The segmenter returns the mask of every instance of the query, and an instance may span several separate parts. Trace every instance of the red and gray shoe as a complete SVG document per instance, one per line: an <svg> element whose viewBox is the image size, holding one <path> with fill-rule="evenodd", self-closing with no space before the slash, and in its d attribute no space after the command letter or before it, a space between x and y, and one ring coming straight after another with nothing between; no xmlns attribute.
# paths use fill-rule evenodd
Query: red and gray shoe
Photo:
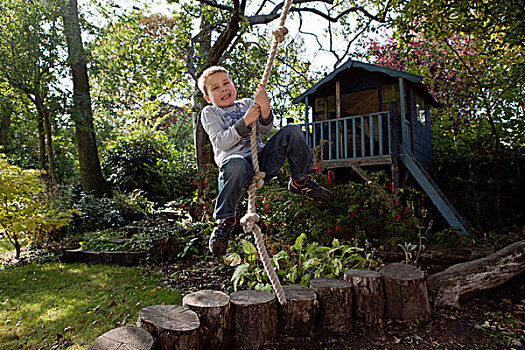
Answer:
<svg viewBox="0 0 525 350"><path fill-rule="evenodd" d="M231 232L236 223L236 218L230 218L223 220L218 220L213 230L209 240L209 249L211 253L217 256L223 255L226 252L231 234Z"/></svg>
<svg viewBox="0 0 525 350"><path fill-rule="evenodd" d="M291 179L288 184L288 190L293 193L306 195L309 198L319 203L330 202L332 195L330 191L323 187L319 185L316 181L312 179L308 176L304 182L299 183Z"/></svg>

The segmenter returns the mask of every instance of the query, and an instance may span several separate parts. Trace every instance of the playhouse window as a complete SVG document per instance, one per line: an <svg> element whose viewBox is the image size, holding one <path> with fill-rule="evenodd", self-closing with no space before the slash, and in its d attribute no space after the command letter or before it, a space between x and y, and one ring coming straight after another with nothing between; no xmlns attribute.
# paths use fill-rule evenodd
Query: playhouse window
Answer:
<svg viewBox="0 0 525 350"><path fill-rule="evenodd" d="M417 118L420 123L425 126L427 126L427 116L425 103L423 99L418 96L417 95L416 102L416 108Z"/></svg>

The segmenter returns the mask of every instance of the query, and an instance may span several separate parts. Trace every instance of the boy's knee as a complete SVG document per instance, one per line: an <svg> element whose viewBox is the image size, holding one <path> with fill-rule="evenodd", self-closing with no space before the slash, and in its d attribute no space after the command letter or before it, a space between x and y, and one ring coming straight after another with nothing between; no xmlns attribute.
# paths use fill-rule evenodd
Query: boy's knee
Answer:
<svg viewBox="0 0 525 350"><path fill-rule="evenodd" d="M226 178L237 177L242 177L246 176L249 172L249 165L246 159L240 157L231 157L226 160L223 164L221 170Z"/></svg>
<svg viewBox="0 0 525 350"><path fill-rule="evenodd" d="M283 128L289 136L295 139L296 138L304 139L304 135L302 130L301 127L295 124L288 124Z"/></svg>

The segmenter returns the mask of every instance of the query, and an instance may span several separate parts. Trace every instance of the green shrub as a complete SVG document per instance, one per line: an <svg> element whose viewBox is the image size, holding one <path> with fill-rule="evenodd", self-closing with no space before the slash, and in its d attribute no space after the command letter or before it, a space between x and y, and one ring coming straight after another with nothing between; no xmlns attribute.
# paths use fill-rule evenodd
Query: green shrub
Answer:
<svg viewBox="0 0 525 350"><path fill-rule="evenodd" d="M67 224L72 214L72 210L58 207L51 193L46 191L45 185L39 179L41 172L34 170L23 170L16 166L10 165L2 154L0 155L0 235L6 237L15 248L17 259L20 255L21 246L26 243L43 240L47 232Z"/></svg>
<svg viewBox="0 0 525 350"><path fill-rule="evenodd" d="M172 143L163 132L153 130L145 126L135 126L129 133L125 133L109 143L102 165L105 174L109 182L122 193L130 193L134 190L141 189L149 199L162 204L181 196L190 197L193 192L192 180L195 174L195 168L191 153L176 149L176 143Z"/></svg>
<svg viewBox="0 0 525 350"><path fill-rule="evenodd" d="M122 226L126 222L117 208L115 202L112 198L98 198L91 194L80 191L80 192L71 194L70 200L74 209L76 209L76 216L75 214L68 228L69 232L75 234Z"/></svg>
<svg viewBox="0 0 525 350"><path fill-rule="evenodd" d="M345 269L361 268L368 269L377 267L378 263L372 256L371 252L357 246L341 244L338 239L333 239L331 246L322 246L316 242L306 245L306 233L298 236L292 246L280 244L281 250L271 258L272 265L284 284L301 284L307 286L312 278L336 278L343 279ZM225 261L231 265L237 265L232 278L234 291L240 287L260 289L271 291L271 286L262 264L257 258L258 254L254 245L247 240L241 239L240 244L242 248L241 253L233 252L225 256Z"/></svg>
<svg viewBox="0 0 525 350"><path fill-rule="evenodd" d="M116 207L122 215L123 219L127 222L135 221L143 219L152 214L154 210L154 204L146 199L142 190L133 190L130 194L126 194L116 191L115 190L113 197Z"/></svg>

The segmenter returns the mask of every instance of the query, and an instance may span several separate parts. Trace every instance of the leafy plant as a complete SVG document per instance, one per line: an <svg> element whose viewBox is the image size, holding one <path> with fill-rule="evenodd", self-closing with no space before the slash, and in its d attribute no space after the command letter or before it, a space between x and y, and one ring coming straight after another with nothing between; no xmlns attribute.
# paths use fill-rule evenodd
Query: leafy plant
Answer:
<svg viewBox="0 0 525 350"><path fill-rule="evenodd" d="M127 221L131 221L143 219L152 214L154 210L154 203L150 202L144 195L144 191L136 189L130 193L126 194L116 191L114 194L115 205L123 217Z"/></svg>
<svg viewBox="0 0 525 350"><path fill-rule="evenodd" d="M7 237L16 250L16 257L19 258L22 244L37 239L49 230L58 228L67 224L71 218L72 210L61 210L53 205L53 201L50 193L46 192L45 185L39 181L40 172L35 170L23 170L16 166L10 165L2 154L0 155L0 235Z"/></svg>
<svg viewBox="0 0 525 350"><path fill-rule="evenodd" d="M342 278L346 269L361 268L374 268L379 264L374 259L371 252L356 245L341 244L338 239L333 239L331 246L322 246L316 242L306 245L306 234L302 233L295 241L293 245L281 250L271 258L272 265L284 283L308 285L310 279L322 277L331 278ZM232 278L234 291L241 286L258 289L272 290L264 270L259 264L255 247L252 243L246 240L241 240L242 254L236 253L229 253L224 260L231 265L237 265Z"/></svg>

